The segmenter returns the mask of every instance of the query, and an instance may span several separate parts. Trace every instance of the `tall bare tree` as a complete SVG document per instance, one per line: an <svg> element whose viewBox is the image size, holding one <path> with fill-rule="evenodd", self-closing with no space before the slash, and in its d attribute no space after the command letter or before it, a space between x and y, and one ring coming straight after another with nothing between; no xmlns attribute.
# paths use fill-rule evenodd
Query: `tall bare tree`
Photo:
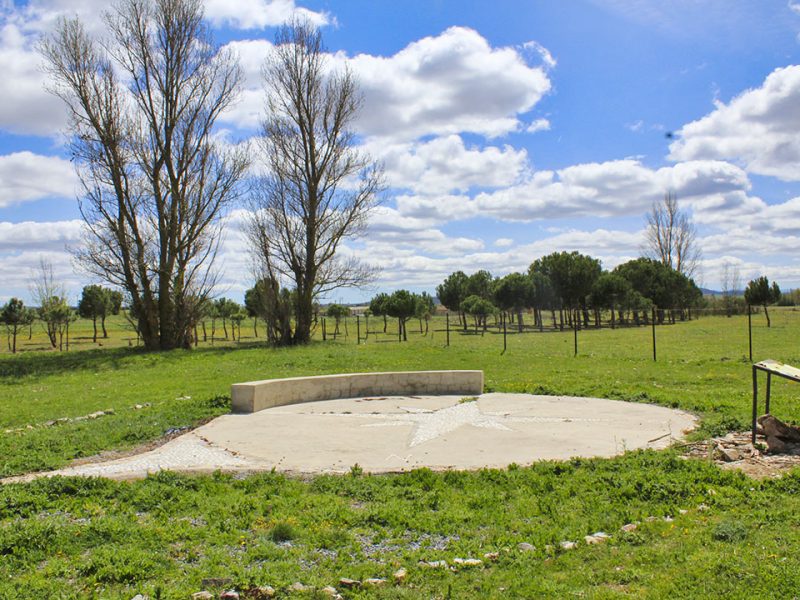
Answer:
<svg viewBox="0 0 800 600"><path fill-rule="evenodd" d="M37 306L38 316L47 335L52 348L63 347L63 338L73 317L73 314L68 304L66 287L56 279L52 263L44 258L40 258L39 269L34 275L30 291L33 301Z"/></svg>
<svg viewBox="0 0 800 600"><path fill-rule="evenodd" d="M650 212L647 216L646 241L649 254L664 264L689 277L694 275L700 259L700 251L697 241L696 228L686 213L679 208L677 198L673 193L668 192L661 201L654 203Z"/></svg>
<svg viewBox="0 0 800 600"><path fill-rule="evenodd" d="M104 16L109 37L101 42L92 38L78 19L65 19L39 44L50 74L52 91L64 100L71 114L71 150L84 188L80 206L87 230L86 243L76 254L81 264L91 273L126 290L138 329L148 349L189 347L197 309L214 284L213 261L218 247L219 221L228 203L235 197L248 162L242 150L224 150L214 142L213 131L217 118L236 98L242 76L233 56L215 48L203 17L202 0L124 0Z"/></svg>
<svg viewBox="0 0 800 600"><path fill-rule="evenodd" d="M264 66L264 79L267 95L267 115L263 124L262 147L268 173L253 196L252 217L248 229L251 246L261 270L260 277L274 288L272 296L278 299L277 285L294 287L294 332L281 332L278 338L287 343L304 343L310 340L313 318L313 303L317 296L338 288L365 284L374 272L365 264L353 258L343 258L337 253L342 242L363 232L367 218L383 187L382 168L355 147L355 137L351 128L362 103L357 83L349 69L329 70L320 32L307 22L297 21L279 29L274 50Z"/></svg>

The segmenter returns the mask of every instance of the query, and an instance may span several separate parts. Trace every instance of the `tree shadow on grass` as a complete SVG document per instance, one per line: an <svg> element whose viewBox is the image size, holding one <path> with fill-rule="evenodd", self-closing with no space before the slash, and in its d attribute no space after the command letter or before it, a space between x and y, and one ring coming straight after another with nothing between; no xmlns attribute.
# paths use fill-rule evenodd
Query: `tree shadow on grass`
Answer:
<svg viewBox="0 0 800 600"><path fill-rule="evenodd" d="M10 384L15 379L33 376L44 376L60 374L67 372L88 371L115 370L132 366L151 366L157 364L166 365L179 362L192 354L201 356L214 355L221 356L240 349L270 348L267 343L253 341L234 346L205 347L188 350L180 349L168 351L148 351L140 347L104 348L90 349L71 352L58 352L54 351L22 353L0 357L0 379Z"/></svg>

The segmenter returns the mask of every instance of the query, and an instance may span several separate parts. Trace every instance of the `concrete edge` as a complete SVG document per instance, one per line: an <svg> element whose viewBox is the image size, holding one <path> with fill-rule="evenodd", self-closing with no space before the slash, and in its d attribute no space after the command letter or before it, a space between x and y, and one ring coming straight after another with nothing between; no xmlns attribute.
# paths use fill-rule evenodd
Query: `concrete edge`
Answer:
<svg viewBox="0 0 800 600"><path fill-rule="evenodd" d="M232 408L234 413L251 413L274 407L307 402L376 395L394 396L401 395L437 395L458 394L479 395L483 393L484 375L482 370L444 370L440 371L411 371L337 374L264 380L233 384L231 388Z"/></svg>

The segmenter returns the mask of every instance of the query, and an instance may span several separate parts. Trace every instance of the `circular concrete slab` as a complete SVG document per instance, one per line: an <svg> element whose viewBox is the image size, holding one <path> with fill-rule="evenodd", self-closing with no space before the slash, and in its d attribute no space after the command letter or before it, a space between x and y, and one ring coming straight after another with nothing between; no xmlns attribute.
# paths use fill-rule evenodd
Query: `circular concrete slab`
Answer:
<svg viewBox="0 0 800 600"><path fill-rule="evenodd" d="M493 393L470 399L457 396L433 396L341 399L277 407L246 415L225 415L150 452L113 461L83 465L41 475L87 475L126 479L165 469L191 472L276 470L301 473L346 472L355 464L372 473L393 472L422 467L437 469L475 469L485 467L505 467L511 463L523 465L545 459L568 459L572 457L608 457L638 448L664 448L695 427L695 417L684 412L653 405L589 398Z"/></svg>

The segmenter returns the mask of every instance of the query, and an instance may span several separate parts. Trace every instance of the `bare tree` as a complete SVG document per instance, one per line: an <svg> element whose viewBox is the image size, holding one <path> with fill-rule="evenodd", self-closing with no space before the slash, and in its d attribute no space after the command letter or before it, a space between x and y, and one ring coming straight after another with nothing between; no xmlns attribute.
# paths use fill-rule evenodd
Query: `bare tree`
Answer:
<svg viewBox="0 0 800 600"><path fill-rule="evenodd" d="M696 228L690 220L687 214L679 209L676 196L669 191L661 201L654 203L650 212L647 216L647 224L646 235L647 249L650 255L664 264L689 277L694 276L700 257L700 252L697 242Z"/></svg>
<svg viewBox="0 0 800 600"><path fill-rule="evenodd" d="M235 197L248 163L242 150L223 150L213 139L213 127L220 114L236 99L241 77L239 67L231 54L216 50L204 20L201 0L124 0L105 16L109 38L101 43L92 38L78 19L60 21L54 33L39 44L51 77L51 90L66 102L71 115L71 150L84 188L80 206L87 232L85 245L76 254L81 265L91 273L126 290L137 326L147 349L166 349L191 345L191 328L199 306L214 284L213 262L219 243L219 221L227 204Z"/></svg>
<svg viewBox="0 0 800 600"><path fill-rule="evenodd" d="M68 304L66 288L63 283L56 281L52 263L41 257L38 271L34 275L30 291L33 301L37 306L38 316L46 332L52 348L63 348L64 334L68 335L68 327L74 316ZM69 342L67 337L67 347Z"/></svg>
<svg viewBox="0 0 800 600"><path fill-rule="evenodd" d="M741 278L739 264L726 260L722 266L722 274L721 278L723 302L724 308L728 317L730 317L736 309L736 301L737 295L741 290Z"/></svg>
<svg viewBox="0 0 800 600"><path fill-rule="evenodd" d="M289 337L285 331L275 337L287 343L304 343L310 341L314 301L317 296L338 288L364 284L372 278L373 270L354 258L343 259L337 253L342 242L363 232L367 218L383 186L382 168L357 149L351 127L362 103L356 80L347 68L330 73L320 33L307 22L297 21L280 29L276 36L276 47L263 68L267 96L267 116L263 124L262 146L268 172L253 197L252 216L248 229L252 250L261 269L260 278L270 283L271 298L279 298L278 284L293 286L294 312L294 330Z"/></svg>

